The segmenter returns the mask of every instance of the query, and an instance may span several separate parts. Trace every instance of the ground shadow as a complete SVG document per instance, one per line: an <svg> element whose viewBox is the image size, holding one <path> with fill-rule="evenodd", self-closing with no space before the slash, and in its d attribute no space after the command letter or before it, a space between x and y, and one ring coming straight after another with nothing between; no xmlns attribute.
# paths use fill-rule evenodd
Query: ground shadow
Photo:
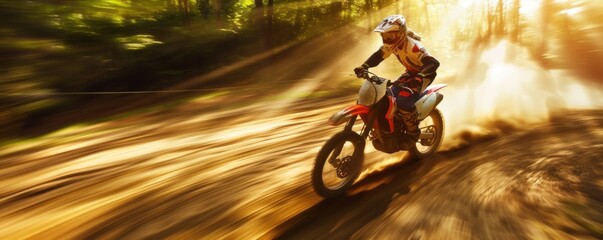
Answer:
<svg viewBox="0 0 603 240"><path fill-rule="evenodd" d="M384 170L370 175L357 182L349 192L347 196L324 200L276 227L269 233L276 239L348 239L359 229L384 214L393 200L405 195L410 192L410 186L419 179L434 166L435 162L427 160L414 162L404 158L403 161Z"/></svg>

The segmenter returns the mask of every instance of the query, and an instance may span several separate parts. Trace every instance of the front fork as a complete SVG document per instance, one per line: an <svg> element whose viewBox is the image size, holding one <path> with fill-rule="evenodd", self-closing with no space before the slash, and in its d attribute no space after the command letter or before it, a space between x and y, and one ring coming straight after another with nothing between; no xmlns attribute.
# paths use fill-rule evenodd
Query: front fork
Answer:
<svg viewBox="0 0 603 240"><path fill-rule="evenodd" d="M375 120L377 114L373 111L372 110L369 114L369 119L368 123L366 123L362 130L361 135L363 139L367 138ZM332 164L336 164L337 161L335 161L341 152L343 148L343 144L338 146L334 149L333 155L329 158L328 162ZM353 115L355 116L350 117L344 128L344 131L352 131L352 129L357 119L358 115Z"/></svg>
<svg viewBox="0 0 603 240"><path fill-rule="evenodd" d="M348 121L344 128L344 131L351 131L353 126L354 126L355 122L357 119L358 115L353 115Z"/></svg>
<svg viewBox="0 0 603 240"><path fill-rule="evenodd" d="M338 168L339 162L340 161L336 161L344 146L345 142L335 148L333 153L329 159L328 158L328 162L334 166L334 167ZM344 129L344 131L352 131L352 129L354 125L358 115L353 115L348 121L345 126Z"/></svg>

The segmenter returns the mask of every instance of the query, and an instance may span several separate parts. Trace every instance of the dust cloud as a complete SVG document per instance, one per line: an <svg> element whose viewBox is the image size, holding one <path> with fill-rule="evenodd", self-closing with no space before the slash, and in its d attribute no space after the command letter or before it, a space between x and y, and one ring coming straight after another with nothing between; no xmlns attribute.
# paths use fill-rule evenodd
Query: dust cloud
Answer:
<svg viewBox="0 0 603 240"><path fill-rule="evenodd" d="M478 51L469 49L467 54L460 56L461 62L453 76L443 77L437 81L442 82L450 81L449 88L444 90L445 99L439 107L443 111L446 118L447 130L443 150L452 149L468 143L467 141L497 136L503 134L505 130L520 130L529 129L531 124L547 122L551 113L572 109L598 108L603 107L603 90L586 84L586 80L574 76L567 70L556 70L544 69L531 59L527 49L504 40L490 48L483 51Z"/></svg>
<svg viewBox="0 0 603 240"><path fill-rule="evenodd" d="M462 3L440 12L438 27L432 30L430 34L423 34L422 42L431 54L441 62L435 84L445 83L449 86L439 91L445 95L443 102L437 107L444 113L446 128L445 137L441 150L446 151L468 146L471 142L498 137L509 131L526 130L533 124L547 122L551 114L574 109L590 109L603 107L603 89L599 83L600 77L583 74L593 72L592 66L586 63L599 61L599 55L592 55L600 50L589 48L595 43L592 38L601 32L588 31L586 37L577 44L566 39L565 35L552 35L550 40L540 43L551 49L555 49L555 58L574 58L559 61L561 66L547 66L534 56L536 50L539 46L525 46L508 40L492 38L484 42L468 41L457 44L451 44L457 41L453 34L465 25L474 25L466 14L471 7L479 7L480 1L463 1ZM338 84L360 84L359 80L349 77L352 68L360 64L382 44L377 33L358 34L354 32L371 25L371 19L364 19L343 34L334 34L338 36L345 35L346 39L355 38L355 44L350 46L350 41L346 41L346 50L341 54L336 55L333 66L329 66L330 74L320 76L330 76ZM371 70L379 75L395 80L404 70L395 57L391 57ZM536 29L545 28L547 23L543 23L536 13L542 4L522 1L520 12L526 16L525 21ZM398 10L394 5L376 12L373 16L373 22ZM576 13L571 16L575 21L591 28L600 26ZM417 24L415 19L408 19L409 27L421 34L423 29L413 29ZM582 11L589 3L579 3L583 5L569 9L575 11ZM570 14L566 11L559 14ZM529 36L534 33L525 33Z"/></svg>

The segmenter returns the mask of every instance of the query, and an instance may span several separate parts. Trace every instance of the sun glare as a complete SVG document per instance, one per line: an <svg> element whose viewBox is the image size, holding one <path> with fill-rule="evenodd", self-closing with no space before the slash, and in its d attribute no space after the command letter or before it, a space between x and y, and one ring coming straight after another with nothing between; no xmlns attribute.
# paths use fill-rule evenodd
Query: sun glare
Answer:
<svg viewBox="0 0 603 240"><path fill-rule="evenodd" d="M520 5L520 13L524 14L531 13L535 12L536 11L540 8L541 4L541 0L521 0Z"/></svg>
<svg viewBox="0 0 603 240"><path fill-rule="evenodd" d="M542 4L542 0L520 0L520 12L523 14L527 14L536 12L541 6ZM484 4L484 2L486 2L485 4L488 4L488 1L491 6L495 6L496 5L498 1L496 0L485 0L487 1L477 0L459 0L458 3L462 8L470 8L480 3ZM513 5L514 0L503 0L504 3L506 7ZM561 0L557 0L555 1L559 1Z"/></svg>
<svg viewBox="0 0 603 240"><path fill-rule="evenodd" d="M572 16L582 11L582 8L580 7L576 7L574 8L568 9L561 11L562 14L566 14L570 16Z"/></svg>
<svg viewBox="0 0 603 240"><path fill-rule="evenodd" d="M459 0L458 4L460 4L460 6L464 8L468 8L477 3L481 1L479 0Z"/></svg>

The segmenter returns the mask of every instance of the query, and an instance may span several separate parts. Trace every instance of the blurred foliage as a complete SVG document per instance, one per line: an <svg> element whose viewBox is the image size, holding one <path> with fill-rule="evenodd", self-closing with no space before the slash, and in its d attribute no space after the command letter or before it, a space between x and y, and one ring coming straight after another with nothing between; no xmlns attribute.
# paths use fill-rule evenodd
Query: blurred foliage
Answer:
<svg viewBox="0 0 603 240"><path fill-rule="evenodd" d="M587 26L580 23L581 18L603 19L600 2L571 1L557 0L528 1L524 0L403 0L258 0L29 0L25 1L0 1L3 19L0 23L1 42L0 89L4 95L0 96L0 104L5 110L0 116L0 126L5 126L7 121L20 128L28 128L27 119L36 119L48 113L59 112L74 105L83 104L96 97L92 95L44 98L10 94L74 92L154 90L168 87L184 80L288 43L303 41L353 23L355 27L368 33L383 16L396 12L402 13L410 20L409 25L420 33L428 35L442 29L451 37L452 44L460 48L465 43L484 44L495 38L508 38L534 49L534 55L547 65L564 64L559 55L576 54L554 47L553 41L569 44L576 37L589 39L601 37L601 24L591 20ZM591 51L600 47L589 42L581 45L581 53L589 56L588 60L581 61L582 65L590 66L595 63L590 59L600 57L601 52ZM223 81L209 84L230 84L234 82ZM386 8L388 13L384 14L377 11ZM452 19L449 15L450 11L457 14ZM441 26L459 30L450 31ZM37 112L33 105L42 110Z"/></svg>
<svg viewBox="0 0 603 240"><path fill-rule="evenodd" d="M272 9L257 8L253 1L153 0L98 0L84 1L39 0L33 1L2 2L4 19L0 26L4 38L0 46L10 60L3 68L0 85L4 92L21 92L29 90L73 91L128 90L153 89L163 87L196 73L215 68L237 59L292 41L311 37L350 22L361 15L361 7L352 8L355 2L349 2L349 11L342 15L342 2L330 1L315 1L309 2L281 1Z"/></svg>
<svg viewBox="0 0 603 240"><path fill-rule="evenodd" d="M309 39L356 20L367 11L380 7L370 1L351 1L343 2L330 0L310 1L269 1L265 3L247 0L214 1L204 0L34 0L30 1L1 1L3 20L0 24L1 37L0 48L2 61L0 79L0 104L4 112L0 116L0 131L28 128L38 123L47 115L61 112L106 96L82 95L52 95L50 100L46 94L70 92L125 91L155 90L165 88L192 77L246 58L287 43ZM226 80L211 85L233 83Z"/></svg>

